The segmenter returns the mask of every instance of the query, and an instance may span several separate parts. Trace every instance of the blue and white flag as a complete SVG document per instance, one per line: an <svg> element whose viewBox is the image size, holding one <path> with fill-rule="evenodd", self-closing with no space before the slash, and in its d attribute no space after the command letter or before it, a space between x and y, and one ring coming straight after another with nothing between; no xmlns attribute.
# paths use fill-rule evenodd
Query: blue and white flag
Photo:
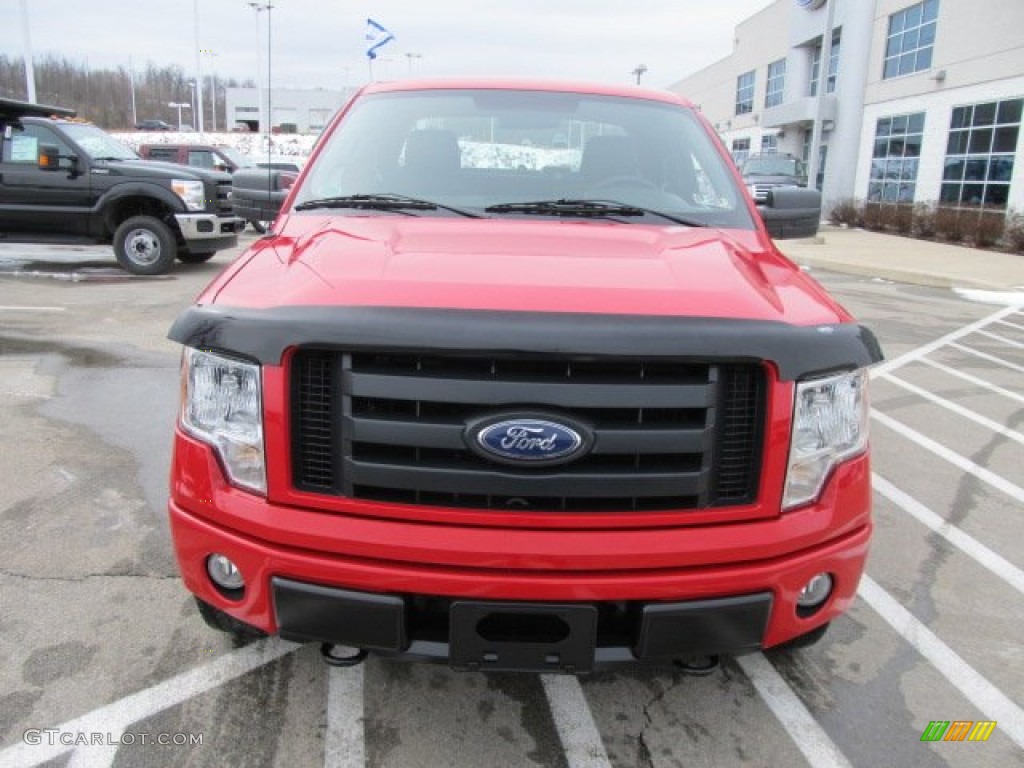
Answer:
<svg viewBox="0 0 1024 768"><path fill-rule="evenodd" d="M367 17L367 28L365 37L369 44L366 53L367 57L372 60L377 57L376 50L396 38L393 34L380 24Z"/></svg>

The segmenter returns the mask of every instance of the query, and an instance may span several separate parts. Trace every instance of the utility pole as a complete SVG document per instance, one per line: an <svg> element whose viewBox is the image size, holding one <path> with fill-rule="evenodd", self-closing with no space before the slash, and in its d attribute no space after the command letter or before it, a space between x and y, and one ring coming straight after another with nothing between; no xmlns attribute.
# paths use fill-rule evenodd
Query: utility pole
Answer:
<svg viewBox="0 0 1024 768"><path fill-rule="evenodd" d="M632 72L636 77L636 84L640 86L641 80L641 76L647 72L648 70L647 66L643 64L639 64Z"/></svg>
<svg viewBox="0 0 1024 768"><path fill-rule="evenodd" d="M27 0L21 0L21 13L23 29L23 38L24 48L23 52L26 77L26 81L27 101L34 103L37 101L36 93L34 67L31 47Z"/></svg>

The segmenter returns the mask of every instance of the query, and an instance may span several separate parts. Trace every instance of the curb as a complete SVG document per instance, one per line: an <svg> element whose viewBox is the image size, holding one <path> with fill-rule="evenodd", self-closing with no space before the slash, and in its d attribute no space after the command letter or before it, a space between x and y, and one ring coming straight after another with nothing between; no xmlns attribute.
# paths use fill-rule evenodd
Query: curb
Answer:
<svg viewBox="0 0 1024 768"><path fill-rule="evenodd" d="M802 254L784 254L790 259L802 267L832 271L855 276L875 278L920 286L946 289L967 288L1001 291L1013 289L1003 284L982 280L966 280L960 277L888 267L881 269L859 263L842 261L825 257L815 257Z"/></svg>

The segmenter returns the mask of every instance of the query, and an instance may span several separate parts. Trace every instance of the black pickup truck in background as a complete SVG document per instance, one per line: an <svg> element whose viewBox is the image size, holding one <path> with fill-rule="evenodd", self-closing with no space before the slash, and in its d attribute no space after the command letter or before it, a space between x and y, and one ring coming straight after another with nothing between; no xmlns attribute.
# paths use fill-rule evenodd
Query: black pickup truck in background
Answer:
<svg viewBox="0 0 1024 768"><path fill-rule="evenodd" d="M185 263L207 262L218 250L234 247L245 222L233 215L230 174L139 159L137 154L95 125L74 119L74 111L0 98L0 242L110 243L120 266L133 274L152 275L167 272L177 259Z"/></svg>
<svg viewBox="0 0 1024 768"><path fill-rule="evenodd" d="M251 223L257 231L264 232L269 224L275 219L292 186L298 178L299 171L283 170L272 167L260 167L258 168L239 168L233 175L233 207L236 215Z"/></svg>

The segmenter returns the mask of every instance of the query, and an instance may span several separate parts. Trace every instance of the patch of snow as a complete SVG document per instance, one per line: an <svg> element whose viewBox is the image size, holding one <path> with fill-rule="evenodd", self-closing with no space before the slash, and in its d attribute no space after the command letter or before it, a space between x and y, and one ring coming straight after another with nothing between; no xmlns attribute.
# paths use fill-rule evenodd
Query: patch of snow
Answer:
<svg viewBox="0 0 1024 768"><path fill-rule="evenodd" d="M979 303L1009 306L1024 307L1024 291L1001 292L976 289L954 289L955 293L965 299Z"/></svg>
<svg viewBox="0 0 1024 768"><path fill-rule="evenodd" d="M136 151L141 144L197 144L227 146L247 156L266 156L268 139L271 155L308 158L317 139L318 135L296 134L277 134L266 137L250 132L208 132L202 135L195 132L167 132L152 131L148 132L122 132L112 134Z"/></svg>

